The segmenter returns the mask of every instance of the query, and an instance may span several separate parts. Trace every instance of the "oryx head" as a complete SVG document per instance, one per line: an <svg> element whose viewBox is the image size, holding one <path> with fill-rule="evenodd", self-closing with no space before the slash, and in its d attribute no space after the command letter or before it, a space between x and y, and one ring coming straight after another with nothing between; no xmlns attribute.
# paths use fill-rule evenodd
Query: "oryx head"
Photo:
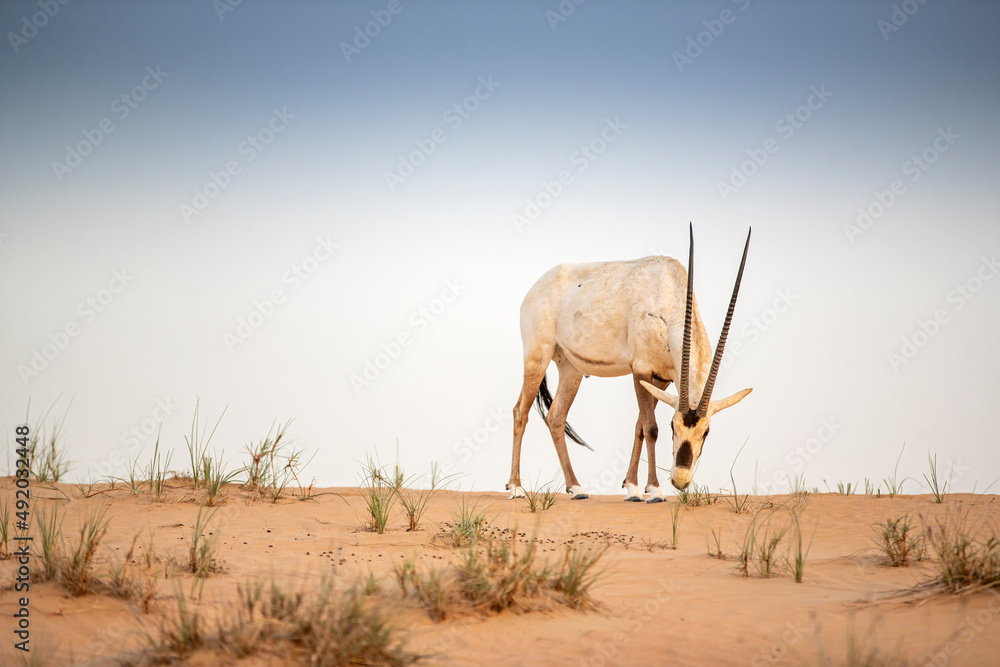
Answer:
<svg viewBox="0 0 1000 667"><path fill-rule="evenodd" d="M682 490L688 487L692 479L694 466L701 454L705 440L709 433L710 419L717 412L736 404L752 391L749 387L721 400L711 400L712 392L723 355L725 343L733 314L747 255L750 238L749 231L729 307L715 352L712 365L698 404L692 408L689 404L689 375L692 328L694 255L692 226L690 233L688 275L681 369L678 383L678 395L672 395L644 381L642 385L656 398L671 406L675 411L671 424L674 463L671 475L671 483L677 488Z"/></svg>

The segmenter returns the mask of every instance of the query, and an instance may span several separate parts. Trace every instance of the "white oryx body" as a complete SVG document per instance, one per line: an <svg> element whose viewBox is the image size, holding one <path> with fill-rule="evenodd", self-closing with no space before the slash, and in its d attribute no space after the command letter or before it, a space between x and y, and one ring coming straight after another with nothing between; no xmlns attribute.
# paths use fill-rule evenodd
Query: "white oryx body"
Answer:
<svg viewBox="0 0 1000 667"><path fill-rule="evenodd" d="M660 255L628 261L558 265L543 275L527 293L520 310L524 360L524 382L514 413L514 442L511 474L508 484L514 498L522 495L519 471L520 446L532 401L537 397L544 417L543 403L550 409L546 418L564 474L567 490L577 498L587 497L572 471L564 436L586 445L566 423L566 415L584 376L613 377L632 373L639 409L629 467L623 486L627 491L626 500L641 500L638 484L638 466L643 440L647 445L648 477L646 489L652 503L666 498L657 480L655 446L658 433L654 412L657 398L674 406L675 415L672 421L674 464L670 481L678 488L686 488L691 480L691 471L701 452L712 414L741 400L751 390L747 389L719 402L709 400L739 285L739 277L714 364L711 346L690 287L689 275L678 261ZM551 360L558 366L559 382L554 400L549 398L544 374ZM678 411L678 398L662 391L672 381L688 391ZM687 365L690 382L680 382ZM693 232L688 262L693 261Z"/></svg>

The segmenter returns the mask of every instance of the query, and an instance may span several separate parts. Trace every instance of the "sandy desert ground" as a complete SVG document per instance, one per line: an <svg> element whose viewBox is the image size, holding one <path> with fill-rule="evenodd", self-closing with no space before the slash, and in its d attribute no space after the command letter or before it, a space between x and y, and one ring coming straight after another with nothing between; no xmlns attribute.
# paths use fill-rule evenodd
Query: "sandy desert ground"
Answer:
<svg viewBox="0 0 1000 667"><path fill-rule="evenodd" d="M996 589L956 595L920 588L940 572L933 556L905 567L888 567L874 543L876 523L908 514L917 527L965 514L967 521L988 532L1000 529L995 495L948 495L940 505L930 496L883 497L831 494L749 497L749 512L737 514L724 497L709 505L681 506L677 546L671 549L673 500L662 504L624 503L620 497L596 496L577 502L562 495L551 509L533 515L523 500L510 501L501 493L474 494L442 491L433 497L417 531L407 531L397 507L383 535L363 530L364 504L359 489L315 489L311 500L250 501L239 487L231 486L208 526L206 537L217 538L220 571L204 578L199 597L187 600L206 626L236 608L240 587L255 579L276 582L288 590L316 591L325 575L342 591L375 574L383 603L410 650L425 655L424 663L459 666L540 664L592 666L661 663L688 665L878 664L991 665L1000 653L1000 592ZM138 533L132 571L141 574L144 549L154 548L157 591L147 614L140 601L117 599L98 583L95 593L74 597L58 582L33 583L30 591L31 665L109 665L142 663L151 636L176 607L175 589L188 596L196 579L184 570L203 494L181 480L173 480L162 503L119 487L96 486L86 498L75 485L32 485L34 507L59 506L65 520L62 533L70 545L78 536L80 522L95 508L106 506L110 524L90 568L98 580L126 553ZM462 552L442 538L463 501L487 510L491 532L507 540L515 527L522 550L534 532L538 541L537 558L560 562L567 543L589 549L610 545L598 565L600 576L591 592L593 603L578 610L542 599L537 610L511 609L498 613L455 605L443 622L435 622L413 596L402 598L391 564L410 559L451 573ZM780 563L769 579L737 573L738 554L750 523L778 528L789 524L792 508L798 511L805 541L815 529L802 584ZM209 647L185 655L182 664L308 665L307 655L293 646L267 643L258 654L241 659ZM27 657L14 649L14 618L20 594L12 590L17 563L0 560L0 661L5 665L21 664ZM878 649L882 662L865 662L848 653L852 644L856 650ZM0 479L0 493L10 503L15 495L12 478ZM712 555L714 533L721 536L722 559ZM780 557L789 553L790 532L776 548Z"/></svg>

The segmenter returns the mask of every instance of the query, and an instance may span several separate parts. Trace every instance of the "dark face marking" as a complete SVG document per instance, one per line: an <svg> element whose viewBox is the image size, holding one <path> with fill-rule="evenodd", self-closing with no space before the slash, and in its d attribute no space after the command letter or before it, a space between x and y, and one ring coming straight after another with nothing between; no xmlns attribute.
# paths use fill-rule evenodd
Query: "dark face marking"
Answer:
<svg viewBox="0 0 1000 667"><path fill-rule="evenodd" d="M680 468L690 468L693 460L693 453L690 441L684 441L678 450L676 457L676 466Z"/></svg>
<svg viewBox="0 0 1000 667"><path fill-rule="evenodd" d="M689 410L683 414L683 422L685 426L690 428L695 426L701 418L697 414L696 410Z"/></svg>

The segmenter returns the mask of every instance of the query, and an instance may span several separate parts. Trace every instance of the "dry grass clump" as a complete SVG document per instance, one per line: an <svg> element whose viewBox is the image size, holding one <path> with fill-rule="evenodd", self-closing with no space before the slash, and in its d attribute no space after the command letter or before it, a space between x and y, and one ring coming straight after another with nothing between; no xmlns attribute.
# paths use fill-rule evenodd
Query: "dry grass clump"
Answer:
<svg viewBox="0 0 1000 667"><path fill-rule="evenodd" d="M775 568L781 561L777 552L778 547L790 528L790 524L779 528L773 528L770 523L776 511L772 511L766 521L758 522L759 515L755 516L748 527L738 555L738 563L736 570L745 577L749 577L753 569L760 578L770 578L774 572Z"/></svg>
<svg viewBox="0 0 1000 667"><path fill-rule="evenodd" d="M244 464L242 472L244 478L242 483L244 490L248 492L250 501L267 499L274 503L284 497L287 488L294 481L299 488L301 498L312 497L312 483L305 487L298 477L312 459L304 459L305 449L292 447L286 439L286 433L293 420L290 420L283 424L277 422L273 423L266 437L256 444L246 445L245 450L250 459L249 463Z"/></svg>
<svg viewBox="0 0 1000 667"><path fill-rule="evenodd" d="M75 596L85 595L92 592L94 581L90 575L90 567L100 541L106 534L109 522L106 517L107 507L94 509L81 525L79 540L59 556L60 564L60 580L70 593Z"/></svg>
<svg viewBox="0 0 1000 667"><path fill-rule="evenodd" d="M149 613L151 604L158 590L159 576L154 570L154 565L160 562L155 553L153 543L151 538L139 564L139 573L134 573L131 566L139 536L138 532L133 539L131 546L122 559L109 565L106 585L111 595L123 600L136 599L142 604L144 613Z"/></svg>
<svg viewBox="0 0 1000 667"><path fill-rule="evenodd" d="M399 477L391 478L383 466L378 463L377 459L368 456L366 463L362 465L361 485L360 489L365 505L366 514L362 520L362 527L366 530L380 534L384 533L388 524L392 509L398 497L398 491L402 486L403 480Z"/></svg>
<svg viewBox="0 0 1000 667"><path fill-rule="evenodd" d="M195 523L193 527L186 568L198 578L205 579L209 574L223 571L222 565L218 560L218 540L216 536L204 534L215 515L215 510L203 516L203 507L199 507Z"/></svg>
<svg viewBox="0 0 1000 667"><path fill-rule="evenodd" d="M718 500L711 492L708 486L700 486L693 484L687 489L678 491L677 494L679 502L689 507L707 506Z"/></svg>
<svg viewBox="0 0 1000 667"><path fill-rule="evenodd" d="M71 469L70 462L67 460L62 436L66 418L73 401L70 400L62 419L52 421L51 427L47 427L45 422L57 402L61 399L61 394L43 412L32 428L27 448L27 454L29 473L32 478L41 483L58 483ZM24 423L30 423L30 400L29 400Z"/></svg>
<svg viewBox="0 0 1000 667"><path fill-rule="evenodd" d="M63 534L64 515L60 514L58 506L54 505L51 509L39 508L36 519L39 532L41 571L32 574L39 581L57 581L71 594L77 597L94 593L106 593L123 600L138 600L142 605L144 613L149 613L152 602L156 595L161 572L160 560L156 555L151 537L137 568L132 565L139 534L135 536L130 547L124 556L110 562L104 575L98 577L94 570L95 556L111 522L106 516L108 506L95 508L85 517L80 527L78 540L68 544Z"/></svg>
<svg viewBox="0 0 1000 667"><path fill-rule="evenodd" d="M604 572L595 567L610 545L590 546L582 544L567 544L562 559L556 564L538 559L537 541L533 538L519 550L516 529L508 540L493 536L472 538L462 549L459 561L451 572L430 568L423 574L414 559L404 559L394 565L394 572L403 595L416 598L434 621L443 621L454 607L499 612L509 609L529 611L545 608L554 602L575 608L591 605L590 590Z"/></svg>
<svg viewBox="0 0 1000 667"><path fill-rule="evenodd" d="M449 546L459 548L468 547L485 537L489 523L487 516L488 508L479 508L479 499L470 502L464 494L459 503L457 510L452 513L452 519L450 523L446 523L440 534L434 537L440 539Z"/></svg>
<svg viewBox="0 0 1000 667"><path fill-rule="evenodd" d="M969 519L969 514L959 508L955 513L949 512L933 526L926 527L926 539L938 559L940 572L937 582L948 590L957 593L983 589L1000 587L1000 541L994 531L983 524L976 526Z"/></svg>
<svg viewBox="0 0 1000 667"><path fill-rule="evenodd" d="M365 595L359 587L341 592L335 591L330 578L324 578L317 592L311 596L301 592L288 592L272 581L269 587L257 581L239 587L239 603L231 613L211 626L178 588L175 594L176 608L161 623L156 637L147 634L149 648L145 656L147 662L164 663L181 660L200 649L221 651L238 659L260 654L287 655L290 648L306 653L310 665L329 667L345 665L385 665L402 667L420 662L424 656L406 650L406 641L399 628L391 622L386 601L376 596Z"/></svg>
<svg viewBox="0 0 1000 667"><path fill-rule="evenodd" d="M48 510L38 507L36 520L38 528L41 552L42 571L36 576L43 581L55 580L62 585L74 596L82 596L93 592L95 584L99 581L91 575L91 566L97 549L108 528L107 507L95 508L81 523L79 540L74 544L67 545L62 526L64 517L60 515L58 505L54 505Z"/></svg>
<svg viewBox="0 0 1000 667"><path fill-rule="evenodd" d="M456 582L462 597L474 606L495 611L501 611L515 605L522 609L529 609L528 599L538 595L550 576L550 569L547 563L537 568L535 562L536 544L533 539L521 553L516 552L516 530L510 542L492 537L477 541L466 548L458 565Z"/></svg>
<svg viewBox="0 0 1000 667"><path fill-rule="evenodd" d="M892 567L904 567L908 565L911 559L921 561L925 552L925 547L923 539L919 532L915 532L908 515L904 515L895 519L887 518L883 524L876 524L875 529L876 535L875 542Z"/></svg>
<svg viewBox="0 0 1000 667"><path fill-rule="evenodd" d="M440 468L436 462L432 462L430 474L430 488L421 490L412 489L412 483L420 477L411 477L404 480L403 470L396 465L393 481L393 490L398 501L403 508L407 523L407 531L416 531L432 497L456 475L443 475Z"/></svg>
<svg viewBox="0 0 1000 667"><path fill-rule="evenodd" d="M432 567L427 569L426 574L420 574L415 561L411 559L404 559L394 565L393 570L403 596L413 595L427 611L432 620L439 622L445 620L449 614L449 608L455 597L455 592L445 579L445 573L441 570ZM366 583L366 587L369 591L373 586Z"/></svg>
<svg viewBox="0 0 1000 667"><path fill-rule="evenodd" d="M525 496L529 512L534 513L551 509L557 501L558 493L552 489L554 481L540 487L537 482L533 487L525 489Z"/></svg>

